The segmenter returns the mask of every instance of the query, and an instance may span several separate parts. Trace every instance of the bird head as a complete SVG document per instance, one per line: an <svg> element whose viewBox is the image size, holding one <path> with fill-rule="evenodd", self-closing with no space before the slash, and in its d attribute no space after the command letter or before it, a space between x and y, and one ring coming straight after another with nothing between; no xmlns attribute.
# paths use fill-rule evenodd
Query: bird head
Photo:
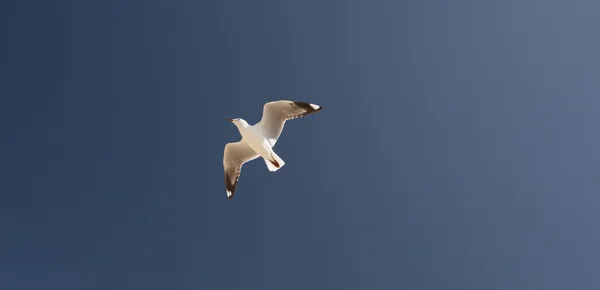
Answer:
<svg viewBox="0 0 600 290"><path fill-rule="evenodd" d="M248 124L245 120L240 118L236 118L230 119L228 118L227 120L231 122L235 125L239 127L247 127L248 125Z"/></svg>

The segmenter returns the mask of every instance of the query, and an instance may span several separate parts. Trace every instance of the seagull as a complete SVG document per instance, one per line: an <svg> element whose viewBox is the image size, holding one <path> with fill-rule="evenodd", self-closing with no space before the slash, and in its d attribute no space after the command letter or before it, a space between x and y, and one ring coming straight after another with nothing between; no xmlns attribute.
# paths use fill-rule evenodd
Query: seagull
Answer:
<svg viewBox="0 0 600 290"><path fill-rule="evenodd" d="M286 163L274 152L273 148L281 134L285 123L288 120L299 118L322 110L321 106L305 102L301 102L285 100L267 102L263 108L263 113L261 121L254 125L249 125L243 118L226 119L236 126L242 138L240 141L226 144L224 151L223 161L226 190L228 200L233 198L243 164L259 157L263 158L269 171L274 172L281 168Z"/></svg>

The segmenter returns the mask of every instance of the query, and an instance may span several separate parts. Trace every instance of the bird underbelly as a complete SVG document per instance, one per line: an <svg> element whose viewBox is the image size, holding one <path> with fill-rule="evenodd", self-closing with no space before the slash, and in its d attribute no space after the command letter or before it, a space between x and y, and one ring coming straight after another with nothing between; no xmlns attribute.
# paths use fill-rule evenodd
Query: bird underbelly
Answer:
<svg viewBox="0 0 600 290"><path fill-rule="evenodd" d="M271 155L271 147L267 140L262 136L255 132L249 131L251 132L245 132L242 136L245 142L258 154L262 157L269 159Z"/></svg>

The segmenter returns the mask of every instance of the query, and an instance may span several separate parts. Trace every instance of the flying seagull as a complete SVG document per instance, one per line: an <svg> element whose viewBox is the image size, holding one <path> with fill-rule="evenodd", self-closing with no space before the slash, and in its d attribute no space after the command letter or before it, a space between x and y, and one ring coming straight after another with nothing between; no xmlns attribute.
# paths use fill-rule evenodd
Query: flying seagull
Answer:
<svg viewBox="0 0 600 290"><path fill-rule="evenodd" d="M283 129L285 121L305 116L322 110L321 106L304 102L300 102L284 100L268 102L264 105L262 118L260 122L254 125L250 125L244 120L240 118L227 119L237 127L242 138L240 141L226 144L224 151L224 156L223 160L226 190L227 195L229 199L233 198L243 164L259 157L263 158L269 170L273 172L281 168L285 163L273 150L273 149Z"/></svg>

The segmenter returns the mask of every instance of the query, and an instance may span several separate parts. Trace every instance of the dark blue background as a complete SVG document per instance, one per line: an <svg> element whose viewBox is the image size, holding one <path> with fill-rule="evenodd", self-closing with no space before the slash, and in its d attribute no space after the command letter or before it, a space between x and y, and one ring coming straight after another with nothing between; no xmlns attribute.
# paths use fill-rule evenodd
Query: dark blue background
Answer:
<svg viewBox="0 0 600 290"><path fill-rule="evenodd" d="M600 198L599 111L600 75L600 2L548 0L458 1L307 1L35 1L17 0L1 2L0 89L0 288L8 290L33 289L145 289L450 289L465 290L600 289ZM282 98L322 104L323 112L288 123L276 149L287 165L271 174L261 160L245 165L234 200L227 200L223 181L222 156L225 143L239 140L238 130L224 118L241 117L252 123L259 121L263 103Z"/></svg>

